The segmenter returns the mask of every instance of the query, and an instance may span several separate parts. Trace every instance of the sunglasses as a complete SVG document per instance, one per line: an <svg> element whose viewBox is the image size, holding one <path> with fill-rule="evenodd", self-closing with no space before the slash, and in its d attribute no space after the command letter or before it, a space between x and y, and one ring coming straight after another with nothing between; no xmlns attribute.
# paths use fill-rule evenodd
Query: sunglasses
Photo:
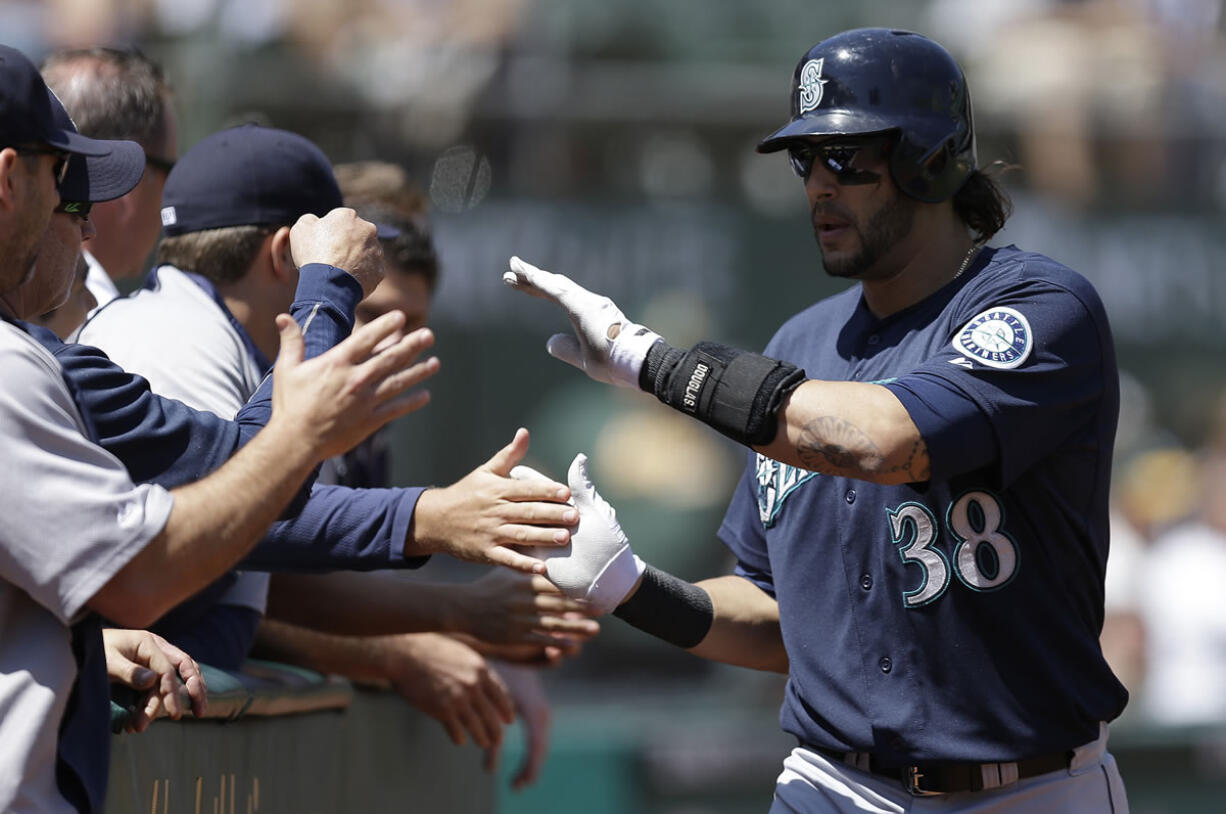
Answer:
<svg viewBox="0 0 1226 814"><path fill-rule="evenodd" d="M57 188L62 185L68 170L70 154L55 148L36 145L34 146L20 146L15 148L18 153L46 155L54 156L56 160L52 171L55 178Z"/></svg>
<svg viewBox="0 0 1226 814"><path fill-rule="evenodd" d="M866 167L878 166L888 155L893 139L885 138L827 141L818 143L810 142L799 142L788 148L789 161L795 173L803 180L807 180L815 163L819 163L833 174L840 185L860 185L876 183L882 179L882 173Z"/></svg>
<svg viewBox="0 0 1226 814"><path fill-rule="evenodd" d="M87 220L92 209L92 202L63 201L52 211L76 215L83 220Z"/></svg>

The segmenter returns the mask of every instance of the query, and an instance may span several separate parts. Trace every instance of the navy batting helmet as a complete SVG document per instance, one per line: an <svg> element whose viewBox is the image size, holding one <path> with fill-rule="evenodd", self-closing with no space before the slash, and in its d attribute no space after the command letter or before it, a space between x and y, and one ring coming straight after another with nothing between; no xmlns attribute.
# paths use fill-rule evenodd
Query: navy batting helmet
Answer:
<svg viewBox="0 0 1226 814"><path fill-rule="evenodd" d="M952 56L936 42L913 32L867 27L840 33L813 46L796 66L791 99L791 121L757 145L758 153L775 152L812 137L898 133L890 155L890 172L897 186L907 195L927 203L950 199L977 167L970 97L964 74Z"/></svg>

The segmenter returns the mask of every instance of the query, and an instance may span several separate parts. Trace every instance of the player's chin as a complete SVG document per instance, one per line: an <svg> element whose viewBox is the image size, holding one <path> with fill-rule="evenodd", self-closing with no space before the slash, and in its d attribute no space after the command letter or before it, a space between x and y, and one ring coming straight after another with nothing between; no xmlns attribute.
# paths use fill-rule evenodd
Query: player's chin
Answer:
<svg viewBox="0 0 1226 814"><path fill-rule="evenodd" d="M819 245L821 249L823 267L828 276L838 278L856 278L864 269L862 254L857 248L850 249L827 247L822 245L819 237Z"/></svg>

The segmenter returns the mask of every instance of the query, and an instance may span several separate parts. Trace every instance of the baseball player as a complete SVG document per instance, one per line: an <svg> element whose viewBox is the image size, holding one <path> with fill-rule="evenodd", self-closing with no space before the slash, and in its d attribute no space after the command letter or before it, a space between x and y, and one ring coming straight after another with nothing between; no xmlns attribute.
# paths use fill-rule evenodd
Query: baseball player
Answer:
<svg viewBox="0 0 1226 814"><path fill-rule="evenodd" d="M691 585L639 562L577 459L570 481L582 518L568 555L550 563L549 574L565 590L703 657L789 673L780 724L799 741L778 780L772 812L1024 811L1127 812L1122 782L1106 747L1107 727L1128 699L1100 653L1109 474L1118 407L1117 371L1109 325L1097 294L1084 278L1049 258L1014 247L986 247L1009 213L1007 198L977 165L969 92L961 69L941 46L915 33L865 28L837 34L808 50L794 70L790 121L758 145L760 152L785 151L805 187L826 273L857 283L788 319L761 355L710 342L680 350L624 316L613 302L514 258L505 280L515 288L559 303L576 332L551 338L548 351L601 381L641 389L752 448L719 534L738 560L735 574Z"/></svg>

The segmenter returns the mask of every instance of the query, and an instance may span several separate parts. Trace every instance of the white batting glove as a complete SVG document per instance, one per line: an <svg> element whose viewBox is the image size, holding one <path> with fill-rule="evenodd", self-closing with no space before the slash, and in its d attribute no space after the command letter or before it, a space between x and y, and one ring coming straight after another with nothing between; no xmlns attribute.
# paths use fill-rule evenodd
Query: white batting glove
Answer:
<svg viewBox="0 0 1226 814"><path fill-rule="evenodd" d="M574 328L575 334L555 334L547 341L547 351L553 356L578 368L597 381L639 390L639 372L650 348L660 336L643 326L630 322L611 299L587 290L565 276L540 269L513 256L510 260L510 271L504 273L503 280L508 286L528 294L554 302L566 312ZM609 338L610 327L621 324L621 329L616 338Z"/></svg>
<svg viewBox="0 0 1226 814"><path fill-rule="evenodd" d="M597 492L587 473L587 456L581 453L574 458L568 473L568 481L572 494L571 504L578 510L580 517L578 524L572 528L571 542L563 547L537 547L525 550L531 555L546 561L546 576L568 597L585 601L600 614L611 612L625 599L645 570L645 563L633 553L628 540L617 521L615 511ZM509 476L516 479L547 478L532 468L520 465L512 469Z"/></svg>

